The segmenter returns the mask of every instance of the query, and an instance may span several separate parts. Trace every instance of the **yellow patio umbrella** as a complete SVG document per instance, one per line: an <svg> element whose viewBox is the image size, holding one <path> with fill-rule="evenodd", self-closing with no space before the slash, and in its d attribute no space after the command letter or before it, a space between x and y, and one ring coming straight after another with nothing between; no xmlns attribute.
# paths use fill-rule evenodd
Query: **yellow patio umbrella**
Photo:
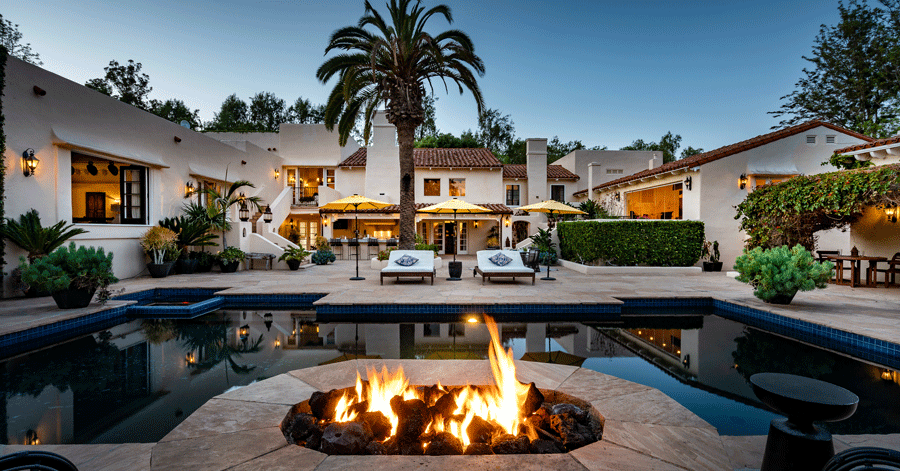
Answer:
<svg viewBox="0 0 900 471"><path fill-rule="evenodd" d="M381 209L392 204L375 200L356 194L337 200L318 207L321 209L335 210L345 212L350 212L352 210L355 214L355 225L356 227L354 232L357 243L359 238L358 223L358 214L359 210ZM357 247L356 256L356 276L349 279L351 280L364 280L365 278L359 276L359 247Z"/></svg>
<svg viewBox="0 0 900 471"><path fill-rule="evenodd" d="M441 213L446 214L453 213L454 217L454 229L456 226L456 218L458 213L482 213L491 212L487 208L469 203L454 197L450 200L423 208L417 211L431 213ZM446 280L453 281L461 280L460 276L452 276ZM456 264L456 249L454 253L453 263Z"/></svg>
<svg viewBox="0 0 900 471"><path fill-rule="evenodd" d="M547 200L542 202L520 207L519 209L528 212L538 212L549 213L549 217L552 218L554 214L586 214L585 212L564 203L561 203L554 200ZM552 281L556 279L549 276L550 266L550 257L548 257L547 268L547 276L540 279L550 281Z"/></svg>

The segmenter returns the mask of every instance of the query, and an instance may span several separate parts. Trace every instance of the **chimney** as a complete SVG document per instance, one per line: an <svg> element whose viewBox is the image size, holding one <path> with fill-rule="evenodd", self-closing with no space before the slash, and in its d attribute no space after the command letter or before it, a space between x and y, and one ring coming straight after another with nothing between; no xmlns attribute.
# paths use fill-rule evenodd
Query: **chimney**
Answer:
<svg viewBox="0 0 900 471"><path fill-rule="evenodd" d="M547 138L530 138L526 140L526 166L528 182L528 191L527 198L523 201L523 205L536 203L547 200Z"/></svg>
<svg viewBox="0 0 900 471"><path fill-rule="evenodd" d="M367 196L376 195L385 202L399 201L400 186L395 183L385 186L385 182L397 182L401 179L399 163L399 148L396 144L396 128L388 122L383 111L378 111L373 121L373 128L372 143L366 150L367 157L366 168L366 174L364 190Z"/></svg>
<svg viewBox="0 0 900 471"><path fill-rule="evenodd" d="M662 165L663 161L662 157L658 154L653 152L652 157L649 161L649 170L652 170Z"/></svg>
<svg viewBox="0 0 900 471"><path fill-rule="evenodd" d="M588 192L587 195L587 199L593 199L593 188L600 184L600 177L599 172L601 169L601 164L596 162L590 162L587 167L587 188Z"/></svg>

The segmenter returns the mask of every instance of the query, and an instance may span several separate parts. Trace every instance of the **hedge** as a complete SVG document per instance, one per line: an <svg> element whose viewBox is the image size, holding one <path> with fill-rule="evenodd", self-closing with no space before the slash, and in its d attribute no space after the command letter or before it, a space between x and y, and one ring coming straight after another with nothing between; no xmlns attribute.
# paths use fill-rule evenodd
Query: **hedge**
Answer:
<svg viewBox="0 0 900 471"><path fill-rule="evenodd" d="M703 221L646 221L624 220L605 222L590 221L562 222L558 224L558 235L560 240L561 258L580 263L593 263L601 261L620 266L644 265L649 266L691 266L697 263L700 258L705 235Z"/></svg>

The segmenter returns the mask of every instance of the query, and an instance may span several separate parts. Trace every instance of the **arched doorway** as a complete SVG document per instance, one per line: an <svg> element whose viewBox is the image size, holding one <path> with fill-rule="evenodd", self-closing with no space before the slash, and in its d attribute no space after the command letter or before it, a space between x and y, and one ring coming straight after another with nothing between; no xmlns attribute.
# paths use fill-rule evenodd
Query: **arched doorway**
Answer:
<svg viewBox="0 0 900 471"><path fill-rule="evenodd" d="M519 242L529 237L529 233L530 223L526 221L515 221L512 225L513 240L512 244L514 248Z"/></svg>

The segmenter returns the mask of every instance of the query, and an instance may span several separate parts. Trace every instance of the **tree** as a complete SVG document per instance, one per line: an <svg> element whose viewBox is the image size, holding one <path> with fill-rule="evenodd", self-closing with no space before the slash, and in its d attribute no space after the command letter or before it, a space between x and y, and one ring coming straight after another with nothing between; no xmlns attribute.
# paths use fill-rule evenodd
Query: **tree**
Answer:
<svg viewBox="0 0 900 471"><path fill-rule="evenodd" d="M783 118L773 129L791 126L812 119L819 119L843 126L858 132L880 138L892 135L900 128L898 100L900 96L900 34L896 28L900 23L897 11L898 2L890 0L884 2L890 9L889 14L879 8L870 7L863 1L851 0L849 4L839 3L840 22L833 26L822 25L813 45L811 56L802 56L812 67L803 69L802 76L795 85L795 90L781 98L784 102L778 110L768 113L777 118Z"/></svg>
<svg viewBox="0 0 900 471"><path fill-rule="evenodd" d="M670 130L660 139L659 143L655 142L646 142L641 139L636 140L629 146L622 147L621 150L654 151L661 151L663 154L663 163L668 163L676 160L676 153L680 146L682 138L680 135L673 135ZM693 151L697 150L689 147Z"/></svg>
<svg viewBox="0 0 900 471"><path fill-rule="evenodd" d="M515 138L515 130L513 121L509 115L501 115L500 111L496 109L488 109L479 115L477 139L484 147L492 151L498 158L508 153L508 149Z"/></svg>
<svg viewBox="0 0 900 471"><path fill-rule="evenodd" d="M8 20L3 19L2 13L0 15L0 46L5 47L9 55L16 57L26 62L41 66L44 64L40 59L39 54L32 51L30 43L21 44L23 35L18 30L19 24L14 24Z"/></svg>
<svg viewBox="0 0 900 471"><path fill-rule="evenodd" d="M558 136L554 136L548 143L548 148L547 153L548 163L554 162L576 150L605 150L607 147L596 146L588 148L579 140L571 141L564 143L559 140Z"/></svg>
<svg viewBox="0 0 900 471"><path fill-rule="evenodd" d="M362 111L366 124L370 123L378 106L385 103L387 121L396 127L399 147L400 180L400 249L413 249L415 242L415 174L413 151L416 128L425 121L424 102L426 81L430 85L433 79L454 83L462 94L467 88L475 99L480 115L483 110L483 99L474 74L483 76L485 69L482 61L474 52L474 45L466 34L458 30L448 30L433 36L424 29L431 16L440 15L452 24L451 9L444 4L425 10L417 0L389 0L387 17L391 24L366 0L364 15L355 26L344 27L333 32L325 53L335 50L347 51L326 60L317 71L317 78L324 84L337 75L337 80L326 105L325 123L330 131L337 126L340 145L344 146Z"/></svg>
<svg viewBox="0 0 900 471"><path fill-rule="evenodd" d="M113 59L105 69L105 77L92 79L85 83L86 86L124 102L145 110L150 110L150 103L147 98L152 89L149 85L149 76L141 72L142 64L129 60L126 65L121 65Z"/></svg>
<svg viewBox="0 0 900 471"><path fill-rule="evenodd" d="M249 113L247 104L234 93L225 99L222 104L218 113L215 113L213 120L204 126L205 130L219 132L248 132L252 130L249 121Z"/></svg>
<svg viewBox="0 0 900 471"><path fill-rule="evenodd" d="M156 100L151 100L149 112L168 120L180 124L182 120L190 123L190 128L196 130L201 126L199 115L199 110L191 110L182 100L176 99L170 99L163 102Z"/></svg>
<svg viewBox="0 0 900 471"><path fill-rule="evenodd" d="M222 232L222 236L223 250L228 248L225 235L226 231L230 230L230 222L228 219L228 213L230 208L239 204L247 204L261 212L260 200L259 196L243 197L240 191L242 187L256 188L250 181L241 180L233 182L223 193L219 191L214 187L201 190L206 193L212 201L216 209L216 214L220 219L214 223ZM226 170L226 181L227 179L227 168Z"/></svg>
<svg viewBox="0 0 900 471"><path fill-rule="evenodd" d="M436 121L435 117L436 111L435 103L437 99L430 95L426 95L423 101L424 119L422 124L417 127L416 132L416 140L419 141L426 138L438 136L439 132L436 126ZM416 147L431 147L429 146L419 146L417 141ZM457 146L461 148L466 146Z"/></svg>
<svg viewBox="0 0 900 471"><path fill-rule="evenodd" d="M280 124L287 121L287 111L284 100L277 97L272 92L261 92L251 97L249 108L249 122L254 131L273 132L278 132Z"/></svg>
<svg viewBox="0 0 900 471"><path fill-rule="evenodd" d="M313 105L308 99L304 99L301 95L296 101L287 111L287 118L286 122L304 124L318 124L324 122L324 117L325 105Z"/></svg>
<svg viewBox="0 0 900 471"><path fill-rule="evenodd" d="M463 137L457 137L449 133L445 133L432 136L427 136L415 142L415 148L477 148L481 147L480 143L470 134L463 134Z"/></svg>
<svg viewBox="0 0 900 471"><path fill-rule="evenodd" d="M691 146L689 146L682 150L682 151L679 159L683 159L694 155L700 154L704 152L704 149L700 148L694 148Z"/></svg>

